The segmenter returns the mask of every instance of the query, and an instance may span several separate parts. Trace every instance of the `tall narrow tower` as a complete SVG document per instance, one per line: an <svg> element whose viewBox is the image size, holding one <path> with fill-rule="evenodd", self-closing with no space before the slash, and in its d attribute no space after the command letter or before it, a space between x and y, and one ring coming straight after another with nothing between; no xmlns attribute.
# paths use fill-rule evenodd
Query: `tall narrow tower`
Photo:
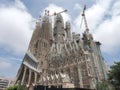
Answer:
<svg viewBox="0 0 120 90"><path fill-rule="evenodd" d="M38 51L40 52L38 53L39 55L38 54L39 58L40 61L39 62L40 68L44 69L42 70L44 71L47 67L47 61L45 59L46 54L47 54L50 49L50 40L52 37L52 25L51 20L49 16L49 12L47 11L45 11L45 15L43 16L42 21L40 32L40 37L38 43L39 41Z"/></svg>
<svg viewBox="0 0 120 90"><path fill-rule="evenodd" d="M36 22L35 31L34 29L33 34L31 40L29 44L28 51L29 51L34 55L37 57L37 55L38 43L40 36L41 24L40 26L41 22L40 17Z"/></svg>
<svg viewBox="0 0 120 90"><path fill-rule="evenodd" d="M71 41L71 29L70 22L68 20L66 23L66 27L65 32L66 30L66 35L67 41Z"/></svg>
<svg viewBox="0 0 120 90"><path fill-rule="evenodd" d="M63 42L65 34L64 31L64 23L63 18L61 14L57 14L55 18L54 31L54 38L56 43L59 44Z"/></svg>

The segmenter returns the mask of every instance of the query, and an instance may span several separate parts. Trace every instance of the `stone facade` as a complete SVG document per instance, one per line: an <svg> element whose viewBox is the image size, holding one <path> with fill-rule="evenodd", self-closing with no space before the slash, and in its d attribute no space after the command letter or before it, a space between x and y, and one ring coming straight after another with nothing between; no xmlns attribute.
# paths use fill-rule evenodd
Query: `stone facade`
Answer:
<svg viewBox="0 0 120 90"><path fill-rule="evenodd" d="M89 30L85 30L82 36L79 35L81 34L71 33L71 26L69 21L67 21L64 25L64 20L61 14L59 13L54 16L54 23L52 23L51 18L48 13L44 13L46 14L36 22L36 27L33 33L33 35L30 42L28 50L24 58L20 68L16 77L16 83L24 84L28 86L28 87L36 85L36 84L41 85L52 86L61 87L65 87L65 85L67 85L66 87L73 86L71 87L89 88L93 89L96 88L96 82L101 82L105 80L106 80L106 75L107 71L104 68L106 64L101 54L100 47L100 42L97 42L93 40L92 34L89 33Z"/></svg>

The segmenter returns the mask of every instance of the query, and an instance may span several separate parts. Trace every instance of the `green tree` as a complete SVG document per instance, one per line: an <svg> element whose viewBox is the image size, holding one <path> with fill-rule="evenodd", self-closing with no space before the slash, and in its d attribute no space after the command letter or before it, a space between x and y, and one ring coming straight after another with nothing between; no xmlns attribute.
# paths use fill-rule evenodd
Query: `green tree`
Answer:
<svg viewBox="0 0 120 90"><path fill-rule="evenodd" d="M120 62L115 62L113 63L115 64L110 67L111 69L108 74L108 79L113 86L115 87L115 90L120 90Z"/></svg>
<svg viewBox="0 0 120 90"><path fill-rule="evenodd" d="M19 85L21 86L18 86L17 90L29 90L23 85Z"/></svg>
<svg viewBox="0 0 120 90"><path fill-rule="evenodd" d="M6 89L8 90L29 90L23 85L14 85L16 86L12 86L8 88Z"/></svg>
<svg viewBox="0 0 120 90"><path fill-rule="evenodd" d="M115 90L115 87L114 89L113 84L112 86L109 82L105 81L106 82L99 82L98 85L98 90Z"/></svg>
<svg viewBox="0 0 120 90"><path fill-rule="evenodd" d="M108 90L108 85L105 83L99 83L98 86L98 90Z"/></svg>
<svg viewBox="0 0 120 90"><path fill-rule="evenodd" d="M11 86L8 88L6 89L9 90L17 90L18 86L19 85L14 85L16 86Z"/></svg>

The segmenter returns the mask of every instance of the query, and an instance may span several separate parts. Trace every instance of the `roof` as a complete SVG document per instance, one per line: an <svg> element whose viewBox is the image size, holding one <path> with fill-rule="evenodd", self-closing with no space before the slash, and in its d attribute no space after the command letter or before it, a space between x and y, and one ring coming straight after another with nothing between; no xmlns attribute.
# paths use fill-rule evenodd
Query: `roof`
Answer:
<svg viewBox="0 0 120 90"><path fill-rule="evenodd" d="M28 52L26 53L31 59L37 63L38 62L39 62L30 51L26 51Z"/></svg>

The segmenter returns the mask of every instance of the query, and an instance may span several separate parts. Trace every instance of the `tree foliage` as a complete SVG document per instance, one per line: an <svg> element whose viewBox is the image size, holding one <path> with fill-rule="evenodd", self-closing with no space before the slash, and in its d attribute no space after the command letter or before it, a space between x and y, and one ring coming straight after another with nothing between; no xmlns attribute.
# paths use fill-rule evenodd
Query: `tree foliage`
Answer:
<svg viewBox="0 0 120 90"><path fill-rule="evenodd" d="M105 83L99 83L98 88L98 90L108 90L108 85Z"/></svg>
<svg viewBox="0 0 120 90"><path fill-rule="evenodd" d="M8 88L6 89L8 90L29 90L23 85L14 85L16 86L12 86Z"/></svg>
<svg viewBox="0 0 120 90"><path fill-rule="evenodd" d="M114 85L114 86L116 90L120 90L120 62L115 62L113 63L115 64L110 67L111 69L108 74L108 78L111 84Z"/></svg>
<svg viewBox="0 0 120 90"><path fill-rule="evenodd" d="M106 82L99 82L98 85L98 90L115 90L114 86L110 84L111 83L104 81Z"/></svg>

